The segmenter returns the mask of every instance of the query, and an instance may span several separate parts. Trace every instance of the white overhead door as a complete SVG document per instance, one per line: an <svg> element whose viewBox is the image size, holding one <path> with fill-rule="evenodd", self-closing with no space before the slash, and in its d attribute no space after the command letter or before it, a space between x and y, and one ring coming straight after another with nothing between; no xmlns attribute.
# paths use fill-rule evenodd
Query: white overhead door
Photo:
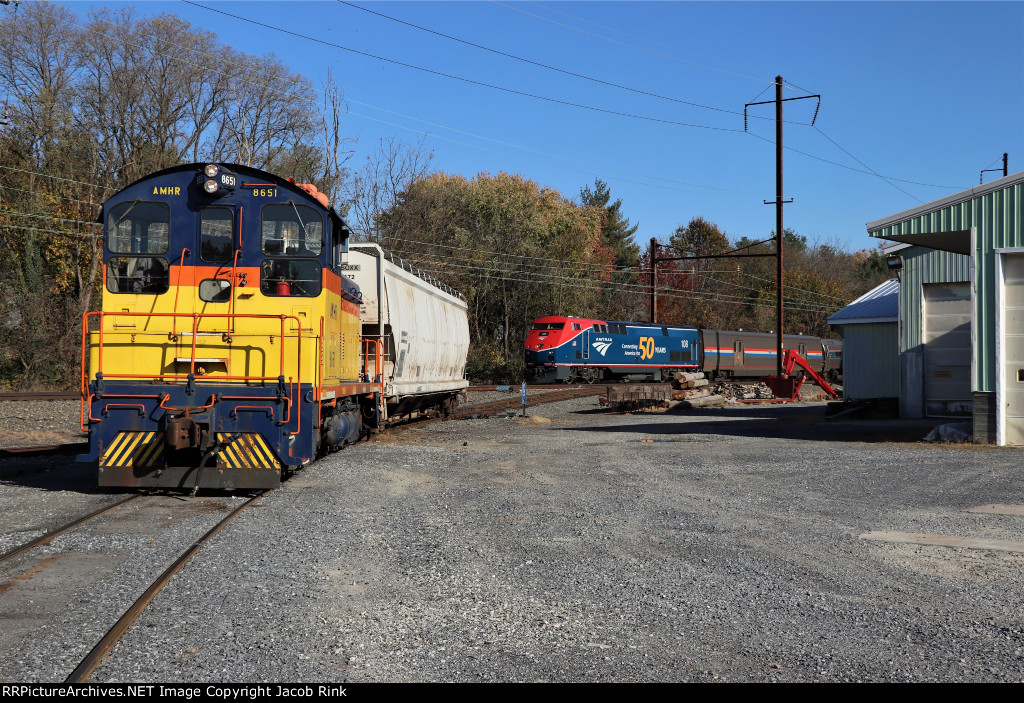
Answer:
<svg viewBox="0 0 1024 703"><path fill-rule="evenodd" d="M997 363L1002 366L1002 396L1000 400L1003 417L1003 443L1011 445L1024 445L1024 254L1003 254L1002 259L1002 293L1003 297L1001 346L997 352Z"/></svg>
<svg viewBox="0 0 1024 703"><path fill-rule="evenodd" d="M969 283L937 283L924 285L925 400L925 415L935 417L954 417L971 415L973 404L971 390L971 308Z"/></svg>

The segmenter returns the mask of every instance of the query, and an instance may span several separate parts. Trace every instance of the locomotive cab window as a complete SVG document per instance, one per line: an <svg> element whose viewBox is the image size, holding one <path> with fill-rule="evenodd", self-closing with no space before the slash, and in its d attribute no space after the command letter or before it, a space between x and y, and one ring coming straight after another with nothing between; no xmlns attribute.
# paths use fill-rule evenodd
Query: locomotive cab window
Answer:
<svg viewBox="0 0 1024 703"><path fill-rule="evenodd" d="M201 216L200 249L200 256L203 261L213 263L221 263L231 260L233 251L232 243L233 215L229 208L221 207L208 207L203 210Z"/></svg>
<svg viewBox="0 0 1024 703"><path fill-rule="evenodd" d="M562 330L564 326L564 323L558 322L549 322L545 323L536 323L532 326L532 330Z"/></svg>
<svg viewBox="0 0 1024 703"><path fill-rule="evenodd" d="M314 260L274 259L267 259L262 262L260 279L261 291L266 296L316 297L321 293L322 283L322 271L320 263Z"/></svg>
<svg viewBox="0 0 1024 703"><path fill-rule="evenodd" d="M170 209L166 203L152 202L137 201L121 203L111 208L107 218L107 245L110 252L128 254L164 254L168 252L169 240Z"/></svg>
<svg viewBox="0 0 1024 703"><path fill-rule="evenodd" d="M309 257L318 257L322 251L323 241L323 222L319 213L312 207L292 203L267 205L262 209L261 240L262 250L264 254Z"/></svg>
<svg viewBox="0 0 1024 703"><path fill-rule="evenodd" d="M106 289L112 293L141 294L163 294L169 289L169 265L166 259L155 257L112 257L107 261L106 276Z"/></svg>

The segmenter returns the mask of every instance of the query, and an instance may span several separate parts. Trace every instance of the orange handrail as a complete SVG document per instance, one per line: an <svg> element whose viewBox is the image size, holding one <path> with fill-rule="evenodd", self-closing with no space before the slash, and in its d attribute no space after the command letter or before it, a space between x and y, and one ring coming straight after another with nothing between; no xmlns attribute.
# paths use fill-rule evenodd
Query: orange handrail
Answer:
<svg viewBox="0 0 1024 703"><path fill-rule="evenodd" d="M318 377L314 385L314 398L317 403L317 419L316 428L322 428L322 419L321 408L323 377L324 353L323 343L325 323L323 315L320 318L320 334L317 341L318 353Z"/></svg>
<svg viewBox="0 0 1024 703"><path fill-rule="evenodd" d="M237 261L238 257L241 252L241 248L235 250L232 264L231 275L231 293L229 299L229 314L233 314L233 304L237 273ZM232 319L229 323L229 333L234 334L234 324Z"/></svg>
<svg viewBox="0 0 1024 703"><path fill-rule="evenodd" d="M194 377L196 360L195 356L198 324L201 317L227 318L233 321L238 318L259 319L278 319L280 323L279 337L282 341L279 356L279 372L277 376L219 376L218 380L235 381L276 381L284 377L285 369L285 324L288 319L296 321L296 338L298 370L297 385L301 389L302 379L302 333L301 322L297 316L292 315L201 313L118 312L92 311L83 314L81 368L81 384L80 425L85 428L85 400L89 394L89 375L87 367L88 327L90 317L95 316L99 318L98 367L94 373L103 373L104 337L104 326L103 321L106 316L125 317L193 317L193 328L189 374L137 374L115 373L112 377L122 379L138 378L163 381L172 380L186 380L190 376ZM89 417L90 421L99 421L99 418L93 418L90 410ZM301 428L301 403L299 417L299 428ZM290 408L291 400L289 399L288 417L290 418ZM289 385L294 383L289 376Z"/></svg>
<svg viewBox="0 0 1024 703"><path fill-rule="evenodd" d="M166 406L164 405L170 398L170 394L164 394L158 407L161 409L168 410L175 412L188 412L204 410L214 405L216 401L216 396L212 394L210 400L206 405L186 408L178 408ZM119 397L128 397L126 396L116 396Z"/></svg>
<svg viewBox="0 0 1024 703"><path fill-rule="evenodd" d="M177 308L180 291L182 287L179 280L177 285L175 287L175 295L173 311L177 314ZM190 254L192 253L187 247L183 247L180 258L179 265L179 278L181 270L184 266L184 258L186 251ZM172 321L172 334L175 338L177 337L176 330L176 319Z"/></svg>
<svg viewBox="0 0 1024 703"><path fill-rule="evenodd" d="M368 358L369 354L369 346L371 343L375 345L374 352L374 362L375 374L369 381L378 386L378 396L377 400L378 404L384 396L384 390L383 365L384 344L380 338L361 338L360 342L365 345L365 350L363 356L364 360Z"/></svg>

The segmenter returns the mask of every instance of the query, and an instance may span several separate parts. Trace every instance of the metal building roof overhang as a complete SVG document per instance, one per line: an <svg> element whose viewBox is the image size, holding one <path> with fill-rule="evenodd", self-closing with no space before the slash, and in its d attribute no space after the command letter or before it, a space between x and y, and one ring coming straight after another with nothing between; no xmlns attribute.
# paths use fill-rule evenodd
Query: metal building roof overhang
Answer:
<svg viewBox="0 0 1024 703"><path fill-rule="evenodd" d="M971 255L970 229L962 227L967 223L957 217L957 206L1024 183L1024 170L922 205L867 223L868 234L873 237L965 255Z"/></svg>
<svg viewBox="0 0 1024 703"><path fill-rule="evenodd" d="M885 239L915 246L919 246L966 255L971 254L970 230L957 230L905 235L879 235Z"/></svg>

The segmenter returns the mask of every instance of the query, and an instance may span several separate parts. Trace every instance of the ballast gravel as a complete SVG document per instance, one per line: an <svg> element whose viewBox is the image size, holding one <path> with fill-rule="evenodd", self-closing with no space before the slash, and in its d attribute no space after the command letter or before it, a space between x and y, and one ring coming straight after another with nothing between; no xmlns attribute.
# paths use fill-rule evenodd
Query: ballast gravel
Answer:
<svg viewBox="0 0 1024 703"><path fill-rule="evenodd" d="M880 531L1023 541L1024 516L966 512L976 505L1022 503L1021 449L918 443L928 429L899 422L824 422L824 405L731 406L682 414L616 414L587 398L528 408L527 415L431 424L347 448L307 467L228 526L175 577L92 676L95 682L660 681L1023 681L1024 671L1024 553L868 541L860 535ZM3 665L4 680L60 680L67 672L13 659ZM0 496L18 487L4 481ZM50 628L70 618L61 612Z"/></svg>

